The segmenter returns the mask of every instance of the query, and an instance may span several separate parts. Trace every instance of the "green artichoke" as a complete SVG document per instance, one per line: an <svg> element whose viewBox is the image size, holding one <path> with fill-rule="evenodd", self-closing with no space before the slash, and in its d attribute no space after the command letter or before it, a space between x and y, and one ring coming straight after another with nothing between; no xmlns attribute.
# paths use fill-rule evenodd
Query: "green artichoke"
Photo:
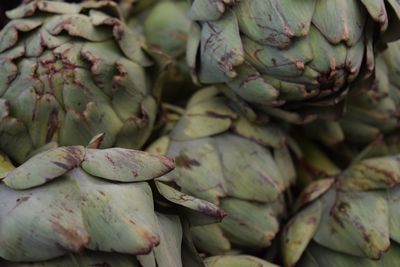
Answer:
<svg viewBox="0 0 400 267"><path fill-rule="evenodd" d="M371 142L380 136L393 134L397 133L400 125L400 42L388 43L388 48L376 56L376 64L375 75L369 79L355 84L346 99L346 110L342 118L335 122L318 121L305 126L308 135L317 139L328 145L334 145L344 141L355 144L365 144Z"/></svg>
<svg viewBox="0 0 400 267"><path fill-rule="evenodd" d="M213 204L185 195L157 178L174 169L174 163L166 157L156 156L143 152L120 148L98 149L79 146L71 146L52 149L39 153L15 169L10 168L10 163L2 164L1 177L4 177L0 188L0 258L16 262L46 261L71 253L82 253L85 249L98 252L99 257L112 257L104 253L116 253L115 262L126 262L131 256L132 262L129 266L184 266L183 254L191 250L184 247L190 237L183 237L189 226L207 223L215 223L223 217L223 212ZM54 262L85 262L93 260L90 252L87 256L73 256L60 259ZM185 266L196 266L191 263Z"/></svg>
<svg viewBox="0 0 400 267"><path fill-rule="evenodd" d="M174 158L176 163L176 170L160 179L176 183L183 192L211 202L219 206L228 214L221 224L214 224L192 228L194 242L200 250L213 255L224 253L234 248L240 250L244 248L255 250L269 246L279 229L279 221L285 211L284 191L295 181L295 173L287 143L288 139L283 130L273 123L261 126L252 124L233 110L230 106L227 98L219 95L219 91L214 86L199 91L190 99L186 109L177 120L176 125L168 126L170 133L157 140L148 150L154 153L164 154Z"/></svg>
<svg viewBox="0 0 400 267"><path fill-rule="evenodd" d="M143 38L130 30L119 18L117 5L110 1L86 2L82 4L69 4L60 2L36 0L6 13L12 20L0 33L0 63L3 67L0 77L0 148L17 162L24 162L31 152L49 142L55 141L62 145L85 145L96 134L105 133L103 148L114 146L129 148L139 148L146 142L152 130L157 110L156 101L152 95L152 85L149 72L152 62L142 48Z"/></svg>
<svg viewBox="0 0 400 267"><path fill-rule="evenodd" d="M290 221L283 231L282 241L283 245L283 257L285 266L330 267L339 266L343 267L360 265L369 267L388 266L397 266L400 259L400 237L399 233L400 211L399 207L400 191L400 155L397 154L356 160L343 172L334 179L325 179L319 180L309 185L299 198L302 208Z"/></svg>
<svg viewBox="0 0 400 267"><path fill-rule="evenodd" d="M223 87L227 94L242 105L249 104L259 114L266 113L293 122L300 123L312 120L318 116L325 117L336 117L342 108L338 104L347 93L350 84L358 77L362 77L371 72L374 67L374 48L378 41L390 41L400 38L399 30L400 4L397 0L379 0L375 1L355 0L305 0L301 1L293 0L268 1L263 0L192 0L190 16L195 22L189 39L187 60L196 80L204 84L225 84Z"/></svg>

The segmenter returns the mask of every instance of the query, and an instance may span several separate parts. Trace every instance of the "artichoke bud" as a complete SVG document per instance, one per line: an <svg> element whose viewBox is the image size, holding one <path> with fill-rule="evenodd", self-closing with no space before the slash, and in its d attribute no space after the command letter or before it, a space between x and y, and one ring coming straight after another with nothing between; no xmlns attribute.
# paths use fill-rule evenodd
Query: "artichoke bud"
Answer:
<svg viewBox="0 0 400 267"><path fill-rule="evenodd" d="M235 247L240 249L245 248L261 249L269 246L278 231L280 219L285 215L285 205L284 194L286 190L295 180L295 172L288 144L288 137L280 126L271 122L266 125L257 125L249 121L230 106L230 100L221 94L217 87L209 87L196 92L189 101L185 111L179 110L180 114L173 124L168 126L169 132L149 147L149 151L170 156L175 159L176 169L162 178L176 184L183 192L211 202L225 210L226 216L220 225L195 226L191 231L194 235L193 240L200 250L213 255L224 253Z"/></svg>
<svg viewBox="0 0 400 267"><path fill-rule="evenodd" d="M400 216L398 206L398 199L400 180L400 172L399 155L384 156L368 158L357 160L334 179L319 180L309 185L302 194L299 200L301 208L285 227L282 238L283 246L283 258L286 266L352 266L361 263L367 266L382 266L395 264L399 257L399 243L398 224Z"/></svg>
<svg viewBox="0 0 400 267"><path fill-rule="evenodd" d="M145 152L121 148L98 149L92 148L93 144L100 142L101 136L97 136L87 148L80 146L57 147L40 152L15 169L3 157L2 172L3 178L0 187L1 206L0 211L0 228L4 231L0 238L0 257L13 262L32 262L45 261L44 264L50 264L54 258L73 253L82 253L74 256L77 262L89 262L98 258L108 258L115 254L117 262L133 258L133 262L141 262L141 266L152 267L151 262L160 262L171 261L171 266L181 265L184 229L181 221L190 218L191 225L198 225L219 222L225 213L213 204L187 195L169 186L167 182L158 179L170 171L176 166L168 157L149 154ZM158 212L160 200L172 207L167 213ZM59 261L68 263L70 258L59 258Z"/></svg>
<svg viewBox="0 0 400 267"><path fill-rule="evenodd" d="M187 49L187 62L193 71L196 80L204 84L225 83L232 93L247 103L247 108L252 108L255 112L264 113L295 123L304 123L319 118L337 118L343 110L342 101L348 92L349 87L356 79L369 76L374 68L374 48L381 42L392 41L400 38L397 28L399 23L399 3L391 0L380 0L376 2L353 0L320 1L316 0L298 1L294 0L274 1L253 0L249 1L229 1L193 0L190 9L189 16L197 24L197 30L191 34ZM379 34L375 34L375 29L379 29Z"/></svg>
<svg viewBox="0 0 400 267"><path fill-rule="evenodd" d="M60 145L86 145L95 134L106 133L101 147L121 146L128 148L140 148L147 140L153 128L157 110L157 105L154 95L156 84L152 83L150 77L151 68L154 64L145 51L143 36L131 30L122 20L117 5L109 1L88 1L81 4L71 4L59 2L37 0L21 6L6 13L11 20L0 32L0 63L4 68L0 75L0 148L17 162L22 163L31 152L54 140Z"/></svg>
<svg viewBox="0 0 400 267"><path fill-rule="evenodd" d="M345 102L345 111L340 119L333 121L328 121L318 120L309 124L301 126L306 136L312 139L320 142L337 155L337 157L344 158L347 164L361 152L365 154L364 148L367 146L367 150L373 150L368 152L377 155L391 154L399 152L397 136L399 131L400 119L400 83L398 83L400 55L400 41L387 44L386 49L377 54L376 59L376 68L374 71L374 75L365 80L359 80L353 84Z"/></svg>

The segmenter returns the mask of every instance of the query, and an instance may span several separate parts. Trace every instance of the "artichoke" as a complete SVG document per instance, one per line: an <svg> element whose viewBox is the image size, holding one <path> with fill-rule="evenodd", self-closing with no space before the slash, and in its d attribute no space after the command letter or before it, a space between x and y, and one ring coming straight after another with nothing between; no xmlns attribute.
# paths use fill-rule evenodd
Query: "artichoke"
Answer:
<svg viewBox="0 0 400 267"><path fill-rule="evenodd" d="M183 266L184 253L191 250L182 246L191 238L183 236L190 226L207 223L214 223L222 218L223 212L211 203L197 199L182 193L156 178L165 174L174 168L174 163L166 157L152 155L144 152L121 148L97 149L92 147L98 146L97 138L90 147L77 146L60 147L44 151L34 156L20 166L14 169L4 159L1 171L2 182L0 189L0 258L16 262L46 261L72 253L82 253L85 249L95 251L86 255L61 258L54 262L86 262L95 261L98 257L112 259L118 262L126 262L132 257L132 264L120 266ZM119 253L112 257L108 253ZM191 263L185 266L196 266Z"/></svg>
<svg viewBox="0 0 400 267"><path fill-rule="evenodd" d="M6 153L14 160L20 163L27 159L31 152L52 141L56 141L61 145L86 145L95 134L105 133L103 148L114 146L129 148L140 148L147 140L154 124L157 108L150 80L152 62L142 48L143 38L132 31L120 20L117 5L110 1L91 1L80 4L36 0L8 12L8 16L11 20L0 33L0 64L4 66L0 76L0 149Z"/></svg>
<svg viewBox="0 0 400 267"><path fill-rule="evenodd" d="M167 155L174 158L176 163L176 170L160 179L176 183L182 191L215 204L222 208L228 215L221 224L213 224L191 228L194 242L201 251L214 255L225 253L232 249L243 249L258 250L269 246L279 229L279 221L284 214L285 210L284 191L294 182L295 173L287 143L288 138L282 129L272 122L263 126L252 124L232 109L227 98L219 95L219 91L214 86L198 91L189 101L186 110L181 112L181 117L169 116L177 121L168 125L169 134L163 136L149 147L148 151Z"/></svg>
<svg viewBox="0 0 400 267"><path fill-rule="evenodd" d="M282 237L283 249L283 257L285 266L315 266L332 267L336 266L347 267L358 265L372 267L377 266L396 266L400 259L399 230L400 212L399 208L400 190L400 154L356 159L348 168L334 179L321 179L309 185L299 198L301 208L284 229Z"/></svg>
<svg viewBox="0 0 400 267"><path fill-rule="evenodd" d="M342 117L337 121L330 122L326 121L317 121L305 126L308 135L319 140L325 144L331 146L345 141L349 143L362 145L369 143L383 135L397 134L400 124L400 42L388 43L387 48L376 56L376 64L375 75L369 79L356 83L353 87L346 99L346 110Z"/></svg>
<svg viewBox="0 0 400 267"><path fill-rule="evenodd" d="M337 105L347 93L350 84L358 77L363 77L371 72L374 67L374 48L378 41L390 41L400 38L399 30L400 3L395 0L364 1L356 0L307 0L303 1L291 0L270 1L264 0L193 0L189 15L195 22L189 39L187 60L196 80L204 84L223 84L224 91L241 106L245 105L250 106L259 114L266 113L291 122L302 123L315 119L317 115L321 117L336 117L341 111L341 105ZM250 118L256 119L253 113Z"/></svg>

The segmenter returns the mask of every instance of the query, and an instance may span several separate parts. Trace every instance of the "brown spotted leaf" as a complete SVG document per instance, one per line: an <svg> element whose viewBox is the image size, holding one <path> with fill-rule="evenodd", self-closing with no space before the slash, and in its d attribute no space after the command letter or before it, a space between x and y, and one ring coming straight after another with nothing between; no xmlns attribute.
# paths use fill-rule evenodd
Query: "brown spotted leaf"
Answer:
<svg viewBox="0 0 400 267"><path fill-rule="evenodd" d="M182 209L187 216L192 225L196 225L207 224L216 222L220 222L224 217L226 215L224 211L215 205L211 203L191 196L183 193L175 189L160 181L156 181L156 186L159 193L169 201L175 204Z"/></svg>
<svg viewBox="0 0 400 267"><path fill-rule="evenodd" d="M155 156L145 152L119 148L112 148L103 150L87 149L86 152L85 157L81 165L84 170L91 175L113 181L130 182L134 182L150 180L166 174L174 168L174 163L166 157L162 156Z"/></svg>
<svg viewBox="0 0 400 267"><path fill-rule="evenodd" d="M0 257L13 261L32 261L45 260L66 254L72 252L81 252L89 242L90 236L85 228L80 208L80 195L78 186L74 180L63 177L63 179L59 179L44 186L22 191L16 191L11 189L4 185L0 185L0 218L0 228L2 232L0 236Z"/></svg>
<svg viewBox="0 0 400 267"><path fill-rule="evenodd" d="M62 147L50 150L37 155L30 159L22 165L11 172L8 173L3 181L8 187L15 189L26 189L41 185L60 177L72 169L78 167L84 157L84 147L78 146L72 146L70 147Z"/></svg>

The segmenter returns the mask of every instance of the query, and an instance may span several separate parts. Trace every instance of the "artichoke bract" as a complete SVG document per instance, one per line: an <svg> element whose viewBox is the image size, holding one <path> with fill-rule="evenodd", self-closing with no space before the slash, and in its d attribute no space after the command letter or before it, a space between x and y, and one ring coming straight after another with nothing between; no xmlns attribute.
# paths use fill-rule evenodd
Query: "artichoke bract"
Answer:
<svg viewBox="0 0 400 267"><path fill-rule="evenodd" d="M85 255L70 255L62 257L52 260L39 262L21 263L9 262L0 260L1 266L6 267L79 267L100 266L123 267L141 267L136 259L132 256L125 255L121 255L114 253L97 253L92 252L88 253L85 253Z"/></svg>
<svg viewBox="0 0 400 267"><path fill-rule="evenodd" d="M223 217L223 212L213 204L181 193L164 182L155 178L165 174L174 168L174 163L168 158L161 156L155 156L145 152L119 148L99 149L80 146L68 146L47 150L34 156L17 168L12 169L9 164L2 164L1 172L2 182L0 186L0 258L15 262L31 262L51 260L57 257L72 253L86 254L84 250L97 251L101 257L107 257L107 253L129 254L134 260L129 266L185 266L182 262L184 251L190 251L182 247L188 238L184 236L188 225L193 226L205 223L215 223ZM91 260L90 251L87 257L76 256L78 262ZM130 257L121 255L121 259L115 255L116 262ZM66 258L67 262L72 259Z"/></svg>
<svg viewBox="0 0 400 267"><path fill-rule="evenodd" d="M279 222L285 212L284 191L295 181L295 174L288 145L288 138L283 130L272 122L261 126L253 124L237 113L229 105L229 101L214 86L199 91L190 99L186 109L176 121L175 125L169 125L169 134L163 136L150 146L147 150L155 153L164 154L174 158L177 169L159 179L176 183L183 192L208 201L217 205L223 209L227 215L221 224L213 224L191 228L194 242L201 251L214 255L224 253L234 248L240 250L244 248L255 250L268 247L279 230Z"/></svg>
<svg viewBox="0 0 400 267"><path fill-rule="evenodd" d="M289 222L282 233L283 255L285 266L301 266L329 267L337 266L348 267L358 265L375 267L384 266L397 266L400 259L400 237L399 232L400 212L399 208L400 190L400 155L396 154L356 160L344 171L334 179L321 179L309 185L298 199L301 208Z"/></svg>
<svg viewBox="0 0 400 267"><path fill-rule="evenodd" d="M103 148L114 146L136 149L144 144L152 131L157 109L156 101L152 95L152 84L149 77L149 69L153 64L142 48L143 37L133 32L121 21L116 4L110 1L90 1L80 4L72 4L50 1L35 1L7 12L7 16L12 19L0 33L0 62L2 68L0 75L0 148L17 162L23 162L32 151L53 140L62 145L86 145L94 135L105 132L105 138L102 144Z"/></svg>
<svg viewBox="0 0 400 267"><path fill-rule="evenodd" d="M16 263L0 261L1 266L6 267L80 267L99 266L122 267L143 267L148 265L141 265L134 257L126 255L120 255L113 253L95 253L91 252L81 256L77 255L70 255L53 260L44 262L23 264L25 263ZM204 267L276 267L278 266L255 257L246 255L233 255L231 256L227 255L225 256L217 256L206 258L204 261ZM162 261L159 266L163 266L174 267L179 265L162 265L166 263ZM168 245L180 245L171 243ZM189 265L186 267L194 267Z"/></svg>
<svg viewBox="0 0 400 267"><path fill-rule="evenodd" d="M205 263L207 267L277 267L277 265L272 264L258 258L252 256L244 255L225 255L221 256L216 256L210 257L205 259Z"/></svg>
<svg viewBox="0 0 400 267"><path fill-rule="evenodd" d="M254 110L297 123L307 122L318 117L336 117L342 109L338 104L345 96L351 83L358 77L368 75L374 67L374 49L377 40L390 41L400 38L399 29L400 4L394 0L365 1L361 0L308 0L304 1L288 0L273 1L261 0L193 0L189 16L195 21L188 44L187 53L187 61L193 71L195 79L204 84L225 84L223 87L229 96L244 104L249 104Z"/></svg>
<svg viewBox="0 0 400 267"><path fill-rule="evenodd" d="M305 126L307 133L310 137L316 138L328 145L334 145L344 141L353 144L365 144L371 142L381 136L385 136L398 133L400 123L400 42L392 42L387 45L387 48L376 56L376 67L374 75L367 80L355 83L354 86L346 99L346 109L342 117L337 121L330 122L326 121L317 121Z"/></svg>

